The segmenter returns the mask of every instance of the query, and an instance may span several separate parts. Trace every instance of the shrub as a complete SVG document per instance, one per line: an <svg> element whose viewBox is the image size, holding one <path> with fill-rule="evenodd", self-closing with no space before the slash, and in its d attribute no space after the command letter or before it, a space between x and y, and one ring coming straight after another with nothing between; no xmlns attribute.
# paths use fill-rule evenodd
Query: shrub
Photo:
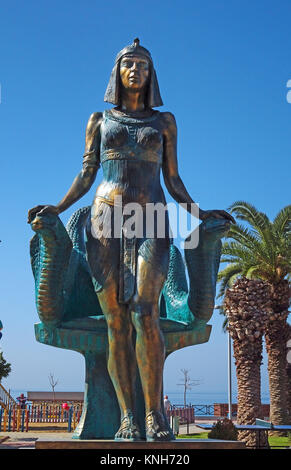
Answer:
<svg viewBox="0 0 291 470"><path fill-rule="evenodd" d="M208 438L212 439L227 440L237 441L238 432L231 420L230 420L226 418L217 422L216 422L212 429L208 435Z"/></svg>
<svg viewBox="0 0 291 470"><path fill-rule="evenodd" d="M6 378L9 374L11 371L11 364L6 361L3 356L3 354L4 353L0 352L0 383L2 379L2 378Z"/></svg>

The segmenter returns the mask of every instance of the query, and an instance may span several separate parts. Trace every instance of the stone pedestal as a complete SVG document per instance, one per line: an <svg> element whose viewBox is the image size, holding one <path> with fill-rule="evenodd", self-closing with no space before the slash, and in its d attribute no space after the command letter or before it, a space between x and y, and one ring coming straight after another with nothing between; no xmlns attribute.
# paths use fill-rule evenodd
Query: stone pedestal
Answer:
<svg viewBox="0 0 291 470"><path fill-rule="evenodd" d="M87 439L113 439L120 425L120 411L117 399L107 368L108 345L107 334L107 326L103 316L99 316L64 322L60 328L50 328L41 323L35 325L35 334L38 342L64 349L74 350L82 354L85 359L86 374L83 412L78 425L73 435L73 439L80 440L86 440L93 443ZM166 351L167 355L183 347L207 342L211 331L211 325L188 325L184 323L165 319L161 319L161 328L164 334ZM145 438L145 431L144 400L139 375L137 370L136 392L137 410L137 422L139 426L142 438ZM163 393L161 399L161 405L163 410ZM168 422L168 429L171 431Z"/></svg>
<svg viewBox="0 0 291 470"><path fill-rule="evenodd" d="M164 442L147 442L143 441L135 442L120 442L109 440L84 440L62 439L56 440L38 439L35 444L35 449L84 449L82 450L96 449L105 450L109 452L119 450L121 451L142 449L149 451L157 449L163 451L163 450L167 451L201 449L245 449L245 443L238 441L229 441L206 439L180 439Z"/></svg>

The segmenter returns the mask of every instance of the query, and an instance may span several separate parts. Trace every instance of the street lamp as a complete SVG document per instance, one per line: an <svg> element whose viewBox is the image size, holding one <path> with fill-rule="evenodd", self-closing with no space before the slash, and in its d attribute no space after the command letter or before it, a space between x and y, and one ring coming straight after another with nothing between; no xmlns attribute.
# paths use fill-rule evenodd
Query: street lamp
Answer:
<svg viewBox="0 0 291 470"><path fill-rule="evenodd" d="M231 359L232 355L231 354L231 336L229 332L230 331L227 331L228 339L228 416L231 421L232 419L232 376ZM214 308L215 309L220 311L220 313L223 313L223 306L221 305L215 305Z"/></svg>
<svg viewBox="0 0 291 470"><path fill-rule="evenodd" d="M231 358L231 336L229 332L228 330L228 334L228 379L228 405L229 415L229 419L232 420L232 377Z"/></svg>

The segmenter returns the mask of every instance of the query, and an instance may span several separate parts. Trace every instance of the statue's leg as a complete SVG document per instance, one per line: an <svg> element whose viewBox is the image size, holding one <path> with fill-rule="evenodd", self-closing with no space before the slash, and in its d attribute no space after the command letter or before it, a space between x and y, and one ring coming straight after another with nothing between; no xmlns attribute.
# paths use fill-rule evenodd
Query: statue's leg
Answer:
<svg viewBox="0 0 291 470"><path fill-rule="evenodd" d="M108 337L109 349L107 366L118 400L121 412L121 425L116 434L116 439L125 440L140 440L140 433L135 420L135 393L136 371L136 365L132 334L133 330L131 321L127 306L118 303L118 283L113 273L107 280L102 290L98 295L99 301L106 319L108 330Z"/></svg>
<svg viewBox="0 0 291 470"><path fill-rule="evenodd" d="M136 331L136 356L144 395L146 412L146 432L147 440L171 440L173 436L170 430L162 409L161 399L163 388L163 371L165 355L164 339L159 324L159 299L166 277L168 258L168 247L164 239L161 243L157 240L146 241L155 245L145 250L141 249L137 264L137 285L136 294L132 300L130 307L132 312L132 321ZM157 249L159 253L155 253Z"/></svg>
<svg viewBox="0 0 291 470"><path fill-rule="evenodd" d="M135 412L135 378L137 369L133 344L132 329L132 325L127 305L118 303L119 275L120 239L105 237L97 231L98 223L94 229L94 238L89 225L87 228L87 242L86 247L88 260L92 274L95 287L100 305L106 320L108 328L108 357L107 368L118 399L121 415L121 427L115 438L135 440L140 438L140 434L135 422L134 416ZM108 207L104 204L101 208L104 212L108 211Z"/></svg>

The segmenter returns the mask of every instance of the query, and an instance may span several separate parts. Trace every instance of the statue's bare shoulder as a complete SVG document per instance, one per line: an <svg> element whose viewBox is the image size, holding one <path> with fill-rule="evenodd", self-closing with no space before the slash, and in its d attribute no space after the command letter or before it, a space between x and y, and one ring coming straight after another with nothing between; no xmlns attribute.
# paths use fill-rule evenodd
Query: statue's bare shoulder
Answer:
<svg viewBox="0 0 291 470"><path fill-rule="evenodd" d="M170 112L162 112L160 113L161 117L160 117L162 124L163 132L166 137L175 136L176 136L177 132L177 128L175 116Z"/></svg>
<svg viewBox="0 0 291 470"><path fill-rule="evenodd" d="M100 134L100 128L102 121L103 117L103 113L101 112L95 112L90 115L87 125L86 130L86 149L87 151L92 149L93 143L99 140Z"/></svg>
<svg viewBox="0 0 291 470"><path fill-rule="evenodd" d="M103 117L103 113L101 112L95 112L91 114L88 121L86 130L86 134L90 134L95 133L98 128L99 127L100 127Z"/></svg>

